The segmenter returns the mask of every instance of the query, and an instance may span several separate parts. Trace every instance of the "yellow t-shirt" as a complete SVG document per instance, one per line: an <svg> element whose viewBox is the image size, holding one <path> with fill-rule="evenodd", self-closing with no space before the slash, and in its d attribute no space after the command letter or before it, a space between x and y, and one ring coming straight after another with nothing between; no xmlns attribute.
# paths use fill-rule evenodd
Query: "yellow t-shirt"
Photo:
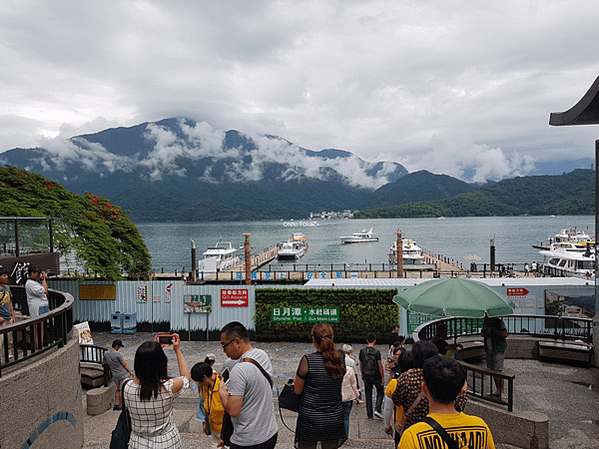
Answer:
<svg viewBox="0 0 599 449"><path fill-rule="evenodd" d="M486 423L480 418L475 416L467 415L462 412L455 414L445 414L431 413L428 415L439 423L447 432L451 437L457 440L459 448L480 449L495 449L492 435ZM423 422L418 422L405 430L398 446L398 449L415 449L438 448L448 448L440 436L431 426Z"/></svg>
<svg viewBox="0 0 599 449"><path fill-rule="evenodd" d="M206 411L206 414L209 420L211 430L217 433L221 433L224 412L224 408L221 401L219 391L220 379L218 376L212 390L207 387L202 387L201 393L204 400L204 407Z"/></svg>
<svg viewBox="0 0 599 449"><path fill-rule="evenodd" d="M385 395L391 398L397 387L397 379L391 379L385 390ZM402 406L395 406L394 404L395 412L395 426L404 415L404 411Z"/></svg>

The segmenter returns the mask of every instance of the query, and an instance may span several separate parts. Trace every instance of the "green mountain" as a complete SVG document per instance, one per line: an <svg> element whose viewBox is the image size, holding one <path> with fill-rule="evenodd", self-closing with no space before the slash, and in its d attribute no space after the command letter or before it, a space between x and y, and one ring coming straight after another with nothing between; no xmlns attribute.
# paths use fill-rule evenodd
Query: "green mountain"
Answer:
<svg viewBox="0 0 599 449"><path fill-rule="evenodd" d="M451 198L434 201L415 202L396 206L375 208L363 210L356 214L356 218L403 218L445 216L449 217L470 216L515 215L591 215L595 213L594 201L595 195L595 170L578 169L560 176L543 176L521 177L504 180L493 185L476 189Z"/></svg>

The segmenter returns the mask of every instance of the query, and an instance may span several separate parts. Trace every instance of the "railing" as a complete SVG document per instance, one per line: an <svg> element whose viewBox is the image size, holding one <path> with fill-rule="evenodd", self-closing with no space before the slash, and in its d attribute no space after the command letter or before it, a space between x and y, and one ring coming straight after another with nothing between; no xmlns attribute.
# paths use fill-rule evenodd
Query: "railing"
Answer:
<svg viewBox="0 0 599 449"><path fill-rule="evenodd" d="M592 319L586 318L577 318L549 315L514 315L501 316L510 335L521 335L567 341L580 340L588 344L592 344ZM486 369L460 361L467 373L469 394L484 400L508 406L508 411L513 411L513 388L515 376L510 376L497 371ZM452 339L457 342L460 338L475 337L480 337L483 324L483 318L462 318L450 317L427 322L418 327L414 332L418 340L429 340L436 334L437 326L443 322L447 327L447 340ZM495 380L508 383L505 398L491 396L491 392Z"/></svg>
<svg viewBox="0 0 599 449"><path fill-rule="evenodd" d="M48 296L50 312L34 319L26 319L13 324L0 327L0 341L2 345L2 351L0 351L0 378L3 369L17 364L34 357L54 347L63 347L72 334L73 326L73 306L74 300L71 294L50 290ZM18 286L10 286L17 303L23 304L25 296L24 287Z"/></svg>
<svg viewBox="0 0 599 449"><path fill-rule="evenodd" d="M592 344L592 318L579 318L549 315L536 315L514 314L502 317L509 334L516 335L525 335L540 338L546 338L569 341L580 340L588 344ZM471 336L480 336L483 323L483 318L454 318L441 319L428 322L420 326L415 330L420 340L429 340L435 335L438 324L442 322L447 325L448 333L448 338L459 338Z"/></svg>
<svg viewBox="0 0 599 449"><path fill-rule="evenodd" d="M111 373L110 369L108 365L104 364L104 354L107 350L107 348L95 345L84 344L80 344L80 362L98 364L102 367L103 371L103 376L104 386L108 386L108 382L110 381L111 377Z"/></svg>

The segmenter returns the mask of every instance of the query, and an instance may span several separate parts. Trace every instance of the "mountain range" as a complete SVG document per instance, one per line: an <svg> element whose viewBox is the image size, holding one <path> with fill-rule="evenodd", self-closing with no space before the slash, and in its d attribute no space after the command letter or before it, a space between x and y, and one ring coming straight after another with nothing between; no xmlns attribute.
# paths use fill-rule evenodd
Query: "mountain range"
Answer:
<svg viewBox="0 0 599 449"><path fill-rule="evenodd" d="M307 150L274 135L247 135L235 130L224 131L213 128L208 123L181 118L172 118L130 127L120 127L52 142L43 148L16 148L0 154L0 162L40 174L61 183L68 190L81 194L88 192L102 196L130 212L130 218L135 222L150 221L197 221L302 218L313 212L389 208L416 202L444 201L485 188L492 189L502 184L479 186L444 175L438 175L423 171L410 173L400 164L393 162L368 162L347 151L335 149Z"/></svg>

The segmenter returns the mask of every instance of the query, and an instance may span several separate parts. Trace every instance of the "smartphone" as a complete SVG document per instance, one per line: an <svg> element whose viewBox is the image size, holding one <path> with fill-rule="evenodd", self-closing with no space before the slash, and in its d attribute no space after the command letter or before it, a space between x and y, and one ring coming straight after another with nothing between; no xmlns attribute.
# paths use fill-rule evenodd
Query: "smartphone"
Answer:
<svg viewBox="0 0 599 449"><path fill-rule="evenodd" d="M222 371L221 376L226 385L229 379L230 373L228 368L225 368L223 372Z"/></svg>
<svg viewBox="0 0 599 449"><path fill-rule="evenodd" d="M175 339L175 335L157 335L156 337L156 341L161 344L164 345L172 345Z"/></svg>

